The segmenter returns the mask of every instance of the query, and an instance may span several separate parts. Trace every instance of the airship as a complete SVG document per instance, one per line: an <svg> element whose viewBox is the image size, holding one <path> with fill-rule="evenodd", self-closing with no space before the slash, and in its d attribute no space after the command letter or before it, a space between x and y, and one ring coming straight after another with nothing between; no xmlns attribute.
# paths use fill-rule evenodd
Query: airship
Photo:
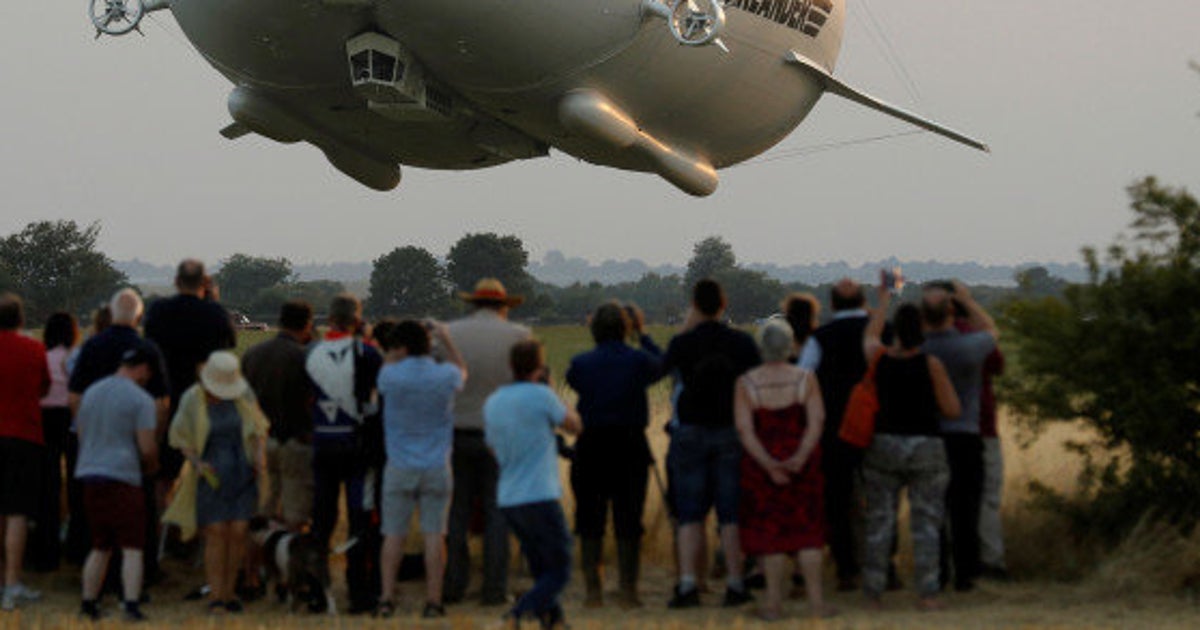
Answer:
<svg viewBox="0 0 1200 630"><path fill-rule="evenodd" d="M183 33L207 62L234 85L227 101L231 122L219 132L232 141L252 133L285 144L307 143L319 149L336 169L371 189L388 192L400 184L402 165L427 169L472 170L549 156L551 148L595 165L654 174L692 196L708 196L717 190L720 170L761 155L793 132L827 92L982 151L984 143L929 119L894 106L844 82L834 74L846 21L846 0L89 0L89 15L98 33L117 36L139 31L140 20L153 11L170 11Z"/></svg>

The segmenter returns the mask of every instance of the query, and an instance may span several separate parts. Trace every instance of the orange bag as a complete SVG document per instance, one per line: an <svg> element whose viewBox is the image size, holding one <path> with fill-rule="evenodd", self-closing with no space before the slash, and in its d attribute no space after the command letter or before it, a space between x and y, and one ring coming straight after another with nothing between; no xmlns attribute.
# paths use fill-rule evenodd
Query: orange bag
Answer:
<svg viewBox="0 0 1200 630"><path fill-rule="evenodd" d="M860 448L868 448L873 438L879 405L875 379L876 368L885 351L881 349L871 362L862 380L851 390L838 435L840 439L850 445Z"/></svg>

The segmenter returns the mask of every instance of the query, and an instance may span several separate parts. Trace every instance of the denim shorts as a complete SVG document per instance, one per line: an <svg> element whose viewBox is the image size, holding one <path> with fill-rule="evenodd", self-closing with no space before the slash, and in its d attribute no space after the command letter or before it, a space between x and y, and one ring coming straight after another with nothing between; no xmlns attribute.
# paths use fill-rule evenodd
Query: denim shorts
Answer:
<svg viewBox="0 0 1200 630"><path fill-rule="evenodd" d="M682 424L672 432L669 461L676 519L682 525L702 522L711 508L715 507L719 524L729 525L738 523L741 446L735 427L713 428Z"/></svg>
<svg viewBox="0 0 1200 630"><path fill-rule="evenodd" d="M420 527L422 534L446 534L449 504L452 492L452 477L448 467L428 469L403 469L385 466L382 494L381 533L386 536L402 536L407 533L414 510L419 512Z"/></svg>

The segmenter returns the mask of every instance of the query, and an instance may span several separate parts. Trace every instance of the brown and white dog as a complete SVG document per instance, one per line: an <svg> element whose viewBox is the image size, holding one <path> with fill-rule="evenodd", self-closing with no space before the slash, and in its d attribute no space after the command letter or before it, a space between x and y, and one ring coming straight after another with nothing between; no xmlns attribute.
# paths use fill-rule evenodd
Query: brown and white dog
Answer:
<svg viewBox="0 0 1200 630"><path fill-rule="evenodd" d="M260 552L268 583L273 582L280 603L289 603L294 613L304 603L312 613L325 612L335 616L338 612L331 590L328 564L330 551L322 548L317 539L310 534L298 534L287 529L283 524L260 517L250 520L249 529L251 542Z"/></svg>

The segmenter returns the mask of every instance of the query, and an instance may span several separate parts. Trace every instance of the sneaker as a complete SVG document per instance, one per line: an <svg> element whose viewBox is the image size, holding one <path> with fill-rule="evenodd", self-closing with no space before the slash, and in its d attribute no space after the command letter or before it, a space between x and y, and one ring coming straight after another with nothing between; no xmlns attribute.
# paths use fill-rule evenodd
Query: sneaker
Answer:
<svg viewBox="0 0 1200 630"><path fill-rule="evenodd" d="M2 596L0 596L0 610L8 612L16 609L17 602L16 597L10 595L7 589L5 589Z"/></svg>
<svg viewBox="0 0 1200 630"><path fill-rule="evenodd" d="M244 607L241 601L237 599L233 599L225 602L225 608L227 612L234 614L239 614L244 611Z"/></svg>
<svg viewBox="0 0 1200 630"><path fill-rule="evenodd" d="M41 592L29 588L22 583L18 582L5 588L4 593L5 598L10 596L17 600L32 602L40 600L42 596Z"/></svg>
<svg viewBox="0 0 1200 630"><path fill-rule="evenodd" d="M699 591L696 587L683 592L678 585L674 589L672 598L668 603L668 608L673 609L683 609L699 607L701 603Z"/></svg>
<svg viewBox="0 0 1200 630"><path fill-rule="evenodd" d="M427 602L422 613L422 618L429 619L438 618L442 618L446 616L446 612L443 605Z"/></svg>
<svg viewBox="0 0 1200 630"><path fill-rule="evenodd" d="M208 598L211 593L211 588L208 584L204 584L188 592L184 597L185 601L199 601Z"/></svg>
<svg viewBox="0 0 1200 630"><path fill-rule="evenodd" d="M143 622L147 620L146 616L141 612L139 604L136 602L125 602L124 604L123 617L124 621L131 623Z"/></svg>
<svg viewBox="0 0 1200 630"><path fill-rule="evenodd" d="M754 597L750 594L749 590L744 588L740 590L732 588L727 588L722 606L727 608L740 606L747 603L754 601Z"/></svg>
<svg viewBox="0 0 1200 630"><path fill-rule="evenodd" d="M79 615L83 619L94 622L98 622L103 618L97 601L93 600L91 601L83 601L80 608Z"/></svg>

